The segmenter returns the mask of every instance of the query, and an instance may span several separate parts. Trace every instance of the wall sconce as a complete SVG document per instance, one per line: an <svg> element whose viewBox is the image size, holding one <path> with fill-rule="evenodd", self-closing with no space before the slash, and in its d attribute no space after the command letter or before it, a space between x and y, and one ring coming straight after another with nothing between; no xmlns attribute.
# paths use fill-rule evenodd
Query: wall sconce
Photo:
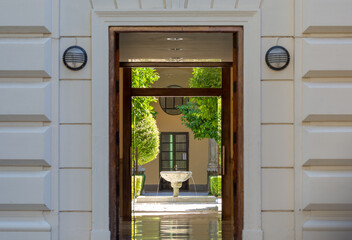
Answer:
<svg viewBox="0 0 352 240"><path fill-rule="evenodd" d="M77 46L72 46L68 48L67 48L64 53L63 56L63 62L65 66L71 70L76 71L83 69L87 62L87 54L85 50L81 47Z"/></svg>
<svg viewBox="0 0 352 240"><path fill-rule="evenodd" d="M266 63L268 66L270 68L277 71L285 69L288 65L290 61L290 57L289 53L284 47L280 46L273 46L266 52L265 59Z"/></svg>

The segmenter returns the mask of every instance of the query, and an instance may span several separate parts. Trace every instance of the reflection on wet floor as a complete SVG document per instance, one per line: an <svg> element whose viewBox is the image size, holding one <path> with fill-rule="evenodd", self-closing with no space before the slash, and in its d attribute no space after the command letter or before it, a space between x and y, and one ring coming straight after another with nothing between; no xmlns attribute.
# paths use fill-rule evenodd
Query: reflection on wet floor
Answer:
<svg viewBox="0 0 352 240"><path fill-rule="evenodd" d="M221 221L221 214L217 213L200 213L194 212L192 213L188 212L186 213L165 214L159 213L155 215L150 214L146 215L140 215L134 216L132 222L122 222L120 225L120 239L193 239L197 240L216 239L233 239L233 235L232 224Z"/></svg>

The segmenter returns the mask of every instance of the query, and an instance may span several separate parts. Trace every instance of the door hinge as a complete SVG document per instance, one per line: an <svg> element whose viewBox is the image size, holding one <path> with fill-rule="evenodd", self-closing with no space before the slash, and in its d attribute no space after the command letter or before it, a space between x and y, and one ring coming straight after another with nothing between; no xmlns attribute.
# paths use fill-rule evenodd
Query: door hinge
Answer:
<svg viewBox="0 0 352 240"><path fill-rule="evenodd" d="M237 82L233 82L233 92L236 93L237 91Z"/></svg>
<svg viewBox="0 0 352 240"><path fill-rule="evenodd" d="M119 83L117 80L115 83L115 87L116 93L119 93Z"/></svg>
<svg viewBox="0 0 352 240"><path fill-rule="evenodd" d="M116 145L119 145L119 132L116 132Z"/></svg>
<svg viewBox="0 0 352 240"><path fill-rule="evenodd" d="M237 194L237 183L236 180L233 184L233 194L235 198Z"/></svg>
<svg viewBox="0 0 352 240"><path fill-rule="evenodd" d="M233 135L233 144L237 144L237 132L234 132Z"/></svg>

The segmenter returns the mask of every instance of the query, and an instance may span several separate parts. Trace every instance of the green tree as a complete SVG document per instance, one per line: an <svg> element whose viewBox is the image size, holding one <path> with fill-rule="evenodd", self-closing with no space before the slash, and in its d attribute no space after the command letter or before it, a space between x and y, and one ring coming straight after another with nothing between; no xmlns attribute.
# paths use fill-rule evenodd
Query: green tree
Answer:
<svg viewBox="0 0 352 240"><path fill-rule="evenodd" d="M195 139L213 138L221 146L221 97L191 97L187 103L187 104L178 107L182 114L181 119L184 125L189 128L193 132ZM189 87L194 88L221 88L221 68L193 68L193 76L190 80Z"/></svg>
<svg viewBox="0 0 352 240"><path fill-rule="evenodd" d="M157 102L157 99L154 97L136 97L132 98L132 115L134 119L134 123L135 122L141 121L145 117L150 114L151 114L155 117L156 113L153 108L150 104L153 102ZM132 88L148 88L155 82L159 79L159 74L152 68L133 68L132 71Z"/></svg>
<svg viewBox="0 0 352 240"><path fill-rule="evenodd" d="M159 136L160 134L156 124L156 120L155 117L156 113L151 105L152 102L157 102L157 99L154 97L132 97L132 148L134 153L138 148L138 165L142 165L151 161L155 159L159 152ZM132 88L146 88L150 87L153 83L159 79L158 73L152 68L132 68ZM133 155L132 160L134 166L136 161L136 155Z"/></svg>

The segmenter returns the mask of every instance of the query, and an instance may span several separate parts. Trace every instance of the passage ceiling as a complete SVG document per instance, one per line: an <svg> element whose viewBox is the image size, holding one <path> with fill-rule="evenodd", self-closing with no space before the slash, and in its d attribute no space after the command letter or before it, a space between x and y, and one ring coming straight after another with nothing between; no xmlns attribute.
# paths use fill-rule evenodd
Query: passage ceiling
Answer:
<svg viewBox="0 0 352 240"><path fill-rule="evenodd" d="M233 33L120 33L119 41L120 57L120 62L202 62L233 62L233 50L232 52L233 44Z"/></svg>

